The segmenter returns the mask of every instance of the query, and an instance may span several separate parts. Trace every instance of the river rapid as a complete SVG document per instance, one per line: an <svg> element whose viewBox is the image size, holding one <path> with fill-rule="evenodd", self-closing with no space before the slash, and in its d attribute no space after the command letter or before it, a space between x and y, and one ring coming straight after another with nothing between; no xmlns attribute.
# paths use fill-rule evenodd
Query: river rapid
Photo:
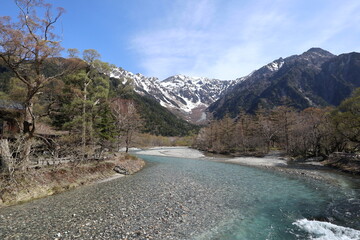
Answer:
<svg viewBox="0 0 360 240"><path fill-rule="evenodd" d="M216 162L220 159L206 157L197 151L185 148L158 149L134 152L140 157L147 161L147 167L137 174L84 187L61 194L15 206L0 209L0 239L242 239L246 240L317 239L337 240L360 239L360 184L359 179L340 174L335 176L339 178L339 184L276 171L230 163Z"/></svg>

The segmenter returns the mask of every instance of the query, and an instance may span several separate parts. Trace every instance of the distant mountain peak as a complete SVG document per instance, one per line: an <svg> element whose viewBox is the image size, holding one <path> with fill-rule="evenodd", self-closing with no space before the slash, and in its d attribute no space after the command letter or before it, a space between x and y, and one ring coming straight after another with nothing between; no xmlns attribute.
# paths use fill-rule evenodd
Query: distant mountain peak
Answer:
<svg viewBox="0 0 360 240"><path fill-rule="evenodd" d="M183 80L187 78L188 78L190 77L183 74L178 74L171 77L173 77L174 78Z"/></svg>
<svg viewBox="0 0 360 240"><path fill-rule="evenodd" d="M318 47L314 47L312 48L311 48L307 51L302 54L303 55L316 55L320 56L331 57L335 56L334 54L330 53L330 52Z"/></svg>
<svg viewBox="0 0 360 240"><path fill-rule="evenodd" d="M205 109L212 103L225 93L231 86L235 85L238 81L234 80L230 81L223 81L216 79L212 79L204 77L193 77L180 74L172 76L160 81L156 78L150 78L146 77L141 74L134 74L120 68L113 68L111 75L112 77L121 78L128 78L132 79L135 91L142 95L148 95L154 98L163 106L169 109L188 120L194 123L203 123L206 119Z"/></svg>
<svg viewBox="0 0 360 240"><path fill-rule="evenodd" d="M195 82L203 80L212 80L206 77L189 76L181 74L176 74L178 75L171 76L163 80L163 82L165 82L177 80L184 81L184 82L187 81L193 81Z"/></svg>
<svg viewBox="0 0 360 240"><path fill-rule="evenodd" d="M255 71L244 80L240 82L228 91L215 102L209 106L208 111L216 118L220 118L228 114L235 117L242 111L253 113L259 108L266 109L271 109L278 106L288 106L298 109L304 109L310 107L337 106L344 99L349 96L354 89L360 86L360 53L354 53L342 54L338 56L320 48L312 48L307 51L299 55L294 55L281 59L276 60Z"/></svg>

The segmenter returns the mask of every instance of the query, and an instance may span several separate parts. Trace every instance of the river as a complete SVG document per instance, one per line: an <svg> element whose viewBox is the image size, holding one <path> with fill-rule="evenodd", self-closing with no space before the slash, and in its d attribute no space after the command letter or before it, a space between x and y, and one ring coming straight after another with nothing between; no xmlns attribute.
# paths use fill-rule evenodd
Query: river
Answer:
<svg viewBox="0 0 360 240"><path fill-rule="evenodd" d="M360 185L358 179L338 174L341 184L333 184L296 175L290 175L275 171L228 163L217 162L193 150L175 148L164 151L151 152L145 151L135 153L147 161L147 167L137 174L87 186L57 195L6 208L0 209L0 239L230 239L260 240L267 239L279 240L304 239L360 239ZM172 151L178 153L172 155Z"/></svg>

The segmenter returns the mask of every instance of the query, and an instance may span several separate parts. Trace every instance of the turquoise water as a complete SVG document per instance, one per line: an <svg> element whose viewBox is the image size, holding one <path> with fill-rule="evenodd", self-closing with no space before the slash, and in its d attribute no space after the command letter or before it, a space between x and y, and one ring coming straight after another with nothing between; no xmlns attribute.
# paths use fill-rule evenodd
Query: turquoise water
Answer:
<svg viewBox="0 0 360 240"><path fill-rule="evenodd" d="M233 214L229 215L228 219L223 219L217 228L212 230L197 237L199 239L246 239L255 240L272 239L277 240L284 239L288 240L295 239L360 239L360 189L355 185L339 186L317 181L239 165L220 163L203 160L143 155L138 155L151 164L161 164L163 168L176 169L177 173L183 175L199 184L207 185L212 190L214 195L224 202L223 208L231 209Z"/></svg>

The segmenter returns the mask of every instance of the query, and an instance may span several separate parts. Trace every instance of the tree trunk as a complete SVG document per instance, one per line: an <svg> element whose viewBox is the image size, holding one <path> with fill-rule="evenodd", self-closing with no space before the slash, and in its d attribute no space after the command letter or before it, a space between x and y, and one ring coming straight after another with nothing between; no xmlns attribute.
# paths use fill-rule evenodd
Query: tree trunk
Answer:
<svg viewBox="0 0 360 240"><path fill-rule="evenodd" d="M86 110L87 92L87 83L85 83L84 88L83 106L82 107L82 126L82 161L86 160L85 159L86 143Z"/></svg>
<svg viewBox="0 0 360 240"><path fill-rule="evenodd" d="M26 137L24 143L21 155L21 169L25 171L30 164L30 155L32 147L32 138Z"/></svg>
<svg viewBox="0 0 360 240"><path fill-rule="evenodd" d="M285 119L285 136L286 148L286 152L289 153L289 139L288 124L288 120L286 116Z"/></svg>
<svg viewBox="0 0 360 240"><path fill-rule="evenodd" d="M30 163L30 156L32 145L32 141L34 136L35 128L35 117L33 113L33 103L30 99L25 105L25 113L23 126L23 130L24 142L20 156L20 163L22 170L26 170Z"/></svg>
<svg viewBox="0 0 360 240"><path fill-rule="evenodd" d="M12 158L9 146L8 140L6 139L1 139L0 142L0 155L1 165L2 171L9 172L11 172Z"/></svg>
<svg viewBox="0 0 360 240"><path fill-rule="evenodd" d="M126 137L126 141L125 139L126 147L126 151L124 152L128 153L129 145L129 140L130 142L129 137L129 133L127 130Z"/></svg>

